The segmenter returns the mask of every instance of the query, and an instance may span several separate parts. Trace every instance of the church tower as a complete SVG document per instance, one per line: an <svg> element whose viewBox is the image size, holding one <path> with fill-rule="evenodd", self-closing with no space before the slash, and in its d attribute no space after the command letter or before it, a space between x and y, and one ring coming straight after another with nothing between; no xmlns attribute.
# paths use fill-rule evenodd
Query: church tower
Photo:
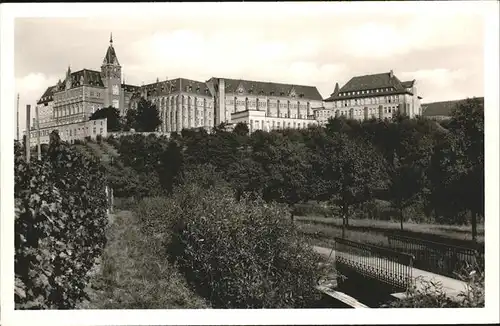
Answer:
<svg viewBox="0 0 500 326"><path fill-rule="evenodd" d="M121 112L125 108L122 108L121 93L121 67L118 61L115 50L113 44L112 33L110 39L110 43L103 61L101 68L101 78L103 82L105 88L104 95L104 107L112 106L117 109Z"/></svg>

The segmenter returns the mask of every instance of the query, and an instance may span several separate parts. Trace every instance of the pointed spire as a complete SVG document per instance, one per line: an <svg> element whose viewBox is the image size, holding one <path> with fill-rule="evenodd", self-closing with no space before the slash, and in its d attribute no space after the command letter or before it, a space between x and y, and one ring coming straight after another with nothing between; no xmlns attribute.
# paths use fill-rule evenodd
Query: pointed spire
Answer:
<svg viewBox="0 0 500 326"><path fill-rule="evenodd" d="M107 50L106 54L103 61L103 65L119 65L119 64L113 44L112 33L110 35L110 43Z"/></svg>
<svg viewBox="0 0 500 326"><path fill-rule="evenodd" d="M339 92L339 86L338 81L335 86L334 94L335 92L335 94Z"/></svg>
<svg viewBox="0 0 500 326"><path fill-rule="evenodd" d="M68 73L68 75L72 73L71 72L70 65L68 65L67 75Z"/></svg>
<svg viewBox="0 0 500 326"><path fill-rule="evenodd" d="M159 78L157 76L156 83L159 83Z"/></svg>

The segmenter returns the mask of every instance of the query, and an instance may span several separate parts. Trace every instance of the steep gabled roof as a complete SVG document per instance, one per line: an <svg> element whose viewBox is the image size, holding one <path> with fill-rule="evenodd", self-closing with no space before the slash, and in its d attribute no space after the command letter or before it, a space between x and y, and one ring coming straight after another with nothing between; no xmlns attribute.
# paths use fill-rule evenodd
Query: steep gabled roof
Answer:
<svg viewBox="0 0 500 326"><path fill-rule="evenodd" d="M49 102L53 100L53 95L56 88L56 85L52 86L49 86L40 98L37 104L44 104Z"/></svg>
<svg viewBox="0 0 500 326"><path fill-rule="evenodd" d="M121 86L121 87L125 92L129 92L131 93L139 91L140 87L135 85L126 84L122 83Z"/></svg>
<svg viewBox="0 0 500 326"><path fill-rule="evenodd" d="M198 81L182 78L177 78L172 80L160 81L146 85L140 87L141 90L146 90L148 96L152 96L163 95L182 92L192 94L207 96L212 96L207 85L205 82Z"/></svg>
<svg viewBox="0 0 500 326"><path fill-rule="evenodd" d="M400 90L404 88L401 83L399 79L393 75L389 73L380 73L382 74L377 74L360 76L354 77L340 89L340 93L346 92L366 90L394 87L396 90Z"/></svg>
<svg viewBox="0 0 500 326"><path fill-rule="evenodd" d="M76 72L71 73L71 88L82 86L104 87L103 81L102 81L100 72L88 69L83 69ZM64 80L61 84L55 86L54 92L61 91L65 89L65 84Z"/></svg>
<svg viewBox="0 0 500 326"><path fill-rule="evenodd" d="M415 82L415 80L411 80L413 81L408 81L402 82L402 86L405 88L409 88L413 87L413 86Z"/></svg>
<svg viewBox="0 0 500 326"><path fill-rule="evenodd" d="M406 82L401 82L392 72L385 73L357 76L350 79L343 87L339 89L336 86L334 93L328 98L324 100L328 102L334 100L367 97L372 97L374 93L363 93L367 91L379 90L376 94L376 96L392 95L409 93L406 89L413 85L414 81ZM357 94L358 91L361 94ZM345 94L350 93L352 94Z"/></svg>
<svg viewBox="0 0 500 326"><path fill-rule="evenodd" d="M114 65L119 65L119 61L118 61L116 53L112 43L113 43L112 38L111 36L110 40L110 44L108 48L105 56L103 61L103 65L109 64Z"/></svg>
<svg viewBox="0 0 500 326"><path fill-rule="evenodd" d="M253 94L257 95L261 94L265 96L283 96L288 97L293 90L298 98L321 101L322 98L317 88L314 86L297 85L278 83L235 79L223 78L225 82L225 93L239 93L239 89L242 88L242 94Z"/></svg>

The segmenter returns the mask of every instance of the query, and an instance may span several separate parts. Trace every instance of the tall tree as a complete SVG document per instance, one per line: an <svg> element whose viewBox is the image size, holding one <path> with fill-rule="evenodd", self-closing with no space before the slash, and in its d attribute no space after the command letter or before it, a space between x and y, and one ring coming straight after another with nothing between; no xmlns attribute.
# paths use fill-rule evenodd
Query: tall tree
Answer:
<svg viewBox="0 0 500 326"><path fill-rule="evenodd" d="M315 173L320 176L314 179L318 182L315 193L319 199L328 199L341 208L343 221L342 236L345 237L345 229L349 224L350 207L368 201L372 196L375 190L386 187L387 178L386 169L386 162L381 155L374 150L373 147L358 139L354 139L342 133L337 133L331 137L321 150L319 154L319 159L313 166Z"/></svg>
<svg viewBox="0 0 500 326"><path fill-rule="evenodd" d="M132 129L136 129L137 127L137 110L131 108L127 110L124 120L124 131L128 131Z"/></svg>
<svg viewBox="0 0 500 326"><path fill-rule="evenodd" d="M392 134L399 140L393 149L393 157L391 161L388 161L390 182L388 190L390 199L394 207L399 210L400 220L400 226L403 230L404 212L406 208L425 196L425 189L427 185L426 170L430 163L431 158L434 145L432 135L421 128L415 119L402 118L390 124L390 129L393 129Z"/></svg>
<svg viewBox="0 0 500 326"><path fill-rule="evenodd" d="M307 148L303 142L291 140L280 133L257 132L253 135L253 159L260 165L260 169L263 173L261 179L263 199L269 202L273 201L287 204L291 208L297 203L307 200L309 194L307 190L311 168L309 164L309 154ZM291 209L291 217L293 221L293 209Z"/></svg>
<svg viewBox="0 0 500 326"><path fill-rule="evenodd" d="M162 121L161 121L159 112L156 106L149 101L143 98L141 98L139 102L136 117L136 123L137 131L144 132L152 132L156 130L160 126Z"/></svg>
<svg viewBox="0 0 500 326"><path fill-rule="evenodd" d="M249 133L249 129L247 124L245 123L240 122L238 123L237 123L233 130L233 133L243 136L247 136Z"/></svg>
<svg viewBox="0 0 500 326"><path fill-rule="evenodd" d="M452 118L448 126L450 133L439 142L434 154L430 175L433 179L433 196L434 202L440 202L444 199L449 199L441 204L443 209L454 212L465 212L470 214L473 240L477 241L477 222L479 217L484 217L484 103L481 99L473 98L460 103L452 114Z"/></svg>
<svg viewBox="0 0 500 326"><path fill-rule="evenodd" d="M120 119L120 114L119 110L111 106L108 107L99 109L90 116L89 120L94 120L107 118L107 130L110 131L119 131L122 129L122 125Z"/></svg>

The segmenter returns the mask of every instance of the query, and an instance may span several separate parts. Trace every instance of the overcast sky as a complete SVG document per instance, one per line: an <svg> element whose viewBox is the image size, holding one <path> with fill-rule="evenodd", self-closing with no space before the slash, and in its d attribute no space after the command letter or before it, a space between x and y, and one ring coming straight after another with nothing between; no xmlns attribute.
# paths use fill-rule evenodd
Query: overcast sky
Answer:
<svg viewBox="0 0 500 326"><path fill-rule="evenodd" d="M416 79L419 93L425 102L457 99L475 96L484 96L483 37L483 18L480 12L465 8L461 11L455 2L445 7L420 6L424 10L391 10L390 3L371 10L342 10L334 3L253 3L196 5L185 3L163 4L160 10L149 10L134 16L121 14L83 18L18 18L15 22L15 67L16 91L21 95L20 108L29 103L34 105L47 87L64 78L69 64L74 72L83 68L99 70L108 45L111 31L123 75L128 84L139 84L180 77L203 81L213 76L278 82L317 86L324 99L332 93L336 82L343 86L352 76L393 71L400 80ZM98 12L99 4L92 4Z"/></svg>

